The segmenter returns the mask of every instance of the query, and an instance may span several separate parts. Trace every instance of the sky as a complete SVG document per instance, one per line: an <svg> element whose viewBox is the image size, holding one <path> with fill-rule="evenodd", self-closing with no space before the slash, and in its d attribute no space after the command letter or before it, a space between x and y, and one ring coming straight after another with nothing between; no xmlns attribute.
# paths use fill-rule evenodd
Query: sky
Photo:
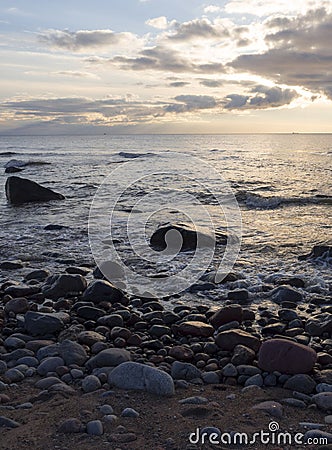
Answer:
<svg viewBox="0 0 332 450"><path fill-rule="evenodd" d="M93 0L58 0L52 3L41 0L0 0L0 134L67 134L204 133L332 132L332 0Z"/></svg>

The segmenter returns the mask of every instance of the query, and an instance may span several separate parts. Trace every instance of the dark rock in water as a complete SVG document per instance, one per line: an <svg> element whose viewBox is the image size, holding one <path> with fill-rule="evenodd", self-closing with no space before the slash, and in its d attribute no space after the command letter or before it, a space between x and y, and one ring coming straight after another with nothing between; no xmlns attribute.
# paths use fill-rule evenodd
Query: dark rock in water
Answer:
<svg viewBox="0 0 332 450"><path fill-rule="evenodd" d="M119 156L122 157L130 159L133 159L138 158L144 156L150 156L154 154L152 153L135 153L125 152L121 151L120 153L119 151Z"/></svg>
<svg viewBox="0 0 332 450"><path fill-rule="evenodd" d="M332 331L332 314L325 312L327 313L323 313L315 315L308 319L305 325L305 331L311 335L312 336L321 336L324 332L331 333Z"/></svg>
<svg viewBox="0 0 332 450"><path fill-rule="evenodd" d="M0 269L5 270L13 270L20 269L24 267L21 261L5 261L1 263L0 264Z"/></svg>
<svg viewBox="0 0 332 450"><path fill-rule="evenodd" d="M66 268L66 272L70 274L76 274L84 276L88 275L90 271L91 270L85 267L81 267L71 266Z"/></svg>
<svg viewBox="0 0 332 450"><path fill-rule="evenodd" d="M5 294L8 294L15 298L20 297L24 297L39 293L41 289L37 286L19 285L12 285L14 286L10 286L5 289Z"/></svg>
<svg viewBox="0 0 332 450"><path fill-rule="evenodd" d="M311 371L317 359L317 354L312 348L289 340L276 338L278 339L272 339L264 342L261 346L258 357L258 365L262 370L270 372L276 371L287 374L304 374Z"/></svg>
<svg viewBox="0 0 332 450"><path fill-rule="evenodd" d="M318 245L314 246L310 253L306 255L302 255L297 259L301 260L312 259L321 257L325 256L328 257L332 257L332 245L322 244L324 245Z"/></svg>
<svg viewBox="0 0 332 450"><path fill-rule="evenodd" d="M279 303L287 301L299 302L303 300L303 295L298 291L288 286L279 286L279 287L273 290L272 293L272 299L277 303Z"/></svg>
<svg viewBox="0 0 332 450"><path fill-rule="evenodd" d="M13 204L20 204L28 202L37 202L55 200L61 200L65 198L64 196L40 185L39 184L28 179L22 178L16 176L12 176L7 179L5 187L7 200Z"/></svg>
<svg viewBox="0 0 332 450"><path fill-rule="evenodd" d="M49 231L56 231L68 228L67 226L56 224L49 224L44 227L44 230Z"/></svg>
<svg viewBox="0 0 332 450"><path fill-rule="evenodd" d="M188 291L192 293L204 291L216 289L216 285L213 283L209 282L205 282L203 283L196 283L190 286L188 290Z"/></svg>
<svg viewBox="0 0 332 450"><path fill-rule="evenodd" d="M13 167L8 167L5 169L5 173L15 173L20 172L24 169L18 167L12 166Z"/></svg>
<svg viewBox="0 0 332 450"><path fill-rule="evenodd" d="M51 163L44 161L34 161L32 160L26 161L14 159L9 160L4 166L5 168L14 167L18 167L16 168L28 166L33 166L50 165Z"/></svg>
<svg viewBox="0 0 332 450"><path fill-rule="evenodd" d="M65 313L42 313L38 312L28 311L25 315L25 328L28 334L35 336L40 336L52 334L56 333L60 331L64 328L65 322L69 321L69 316Z"/></svg>
<svg viewBox="0 0 332 450"><path fill-rule="evenodd" d="M305 287L305 283L303 279L299 277L281 277L277 282L277 284L282 285L288 285L294 287L300 288L304 288Z"/></svg>
<svg viewBox="0 0 332 450"><path fill-rule="evenodd" d="M249 294L248 290L244 289L237 289L228 292L228 299L231 300L237 301L240 303L246 303L249 298Z"/></svg>
<svg viewBox="0 0 332 450"><path fill-rule="evenodd" d="M78 293L82 292L86 289L87 285L85 278L81 275L61 274L63 275L55 275L47 279L45 284L42 289L42 291L47 298L57 299L69 293Z"/></svg>
<svg viewBox="0 0 332 450"><path fill-rule="evenodd" d="M93 274L94 278L98 279L102 279L113 280L123 279L125 275L124 269L117 263L112 261L104 261L98 266L94 269Z"/></svg>
<svg viewBox="0 0 332 450"><path fill-rule="evenodd" d="M107 281L102 280L98 280L91 283L86 290L83 295L83 300L90 300L94 303L97 304L104 301L108 301L112 303L120 302L123 304L127 304L128 302L124 296L123 292L114 286L114 285Z"/></svg>
<svg viewBox="0 0 332 450"><path fill-rule="evenodd" d="M152 248L161 251L167 249L171 252L194 250L197 248L215 248L216 240L213 236L199 230L197 231L195 228L185 224L175 224L167 223L158 228L152 235L150 239L150 244ZM218 235L222 243L226 243L227 239L226 235Z"/></svg>
<svg viewBox="0 0 332 450"><path fill-rule="evenodd" d="M34 270L26 275L25 278L25 280L29 281L30 280L43 280L47 278L50 274L51 273L47 270L43 269L38 269L40 270Z"/></svg>

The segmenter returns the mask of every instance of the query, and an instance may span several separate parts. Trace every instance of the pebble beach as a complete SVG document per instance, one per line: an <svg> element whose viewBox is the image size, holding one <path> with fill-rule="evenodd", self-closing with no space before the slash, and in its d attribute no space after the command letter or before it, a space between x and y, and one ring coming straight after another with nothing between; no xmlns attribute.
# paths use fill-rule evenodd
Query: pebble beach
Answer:
<svg viewBox="0 0 332 450"><path fill-rule="evenodd" d="M190 443L189 436L193 433L221 434L268 429L270 421L278 423L283 430L302 433L304 438L326 439L309 448L327 448L331 441L332 403L332 310L330 298L306 293L305 281L299 277L280 279L265 285L264 296L274 305L274 309L254 303L254 296L246 289L233 289L238 274L230 273L223 283L223 296L212 306L190 306L180 300L130 298L108 281L97 278L100 274L91 267L68 266L62 274L51 274L47 269L29 270L19 261L2 261L1 268L9 278L14 271L24 273L22 282L7 281L1 285L0 354L1 449L90 448L135 449L154 448L169 450L203 448L237 448L203 442ZM320 258L330 258L332 248L327 246ZM211 289L211 283L201 282L200 291ZM293 444L268 448L304 448ZM314 265L317 249L308 256ZM256 442L252 448L266 448Z"/></svg>

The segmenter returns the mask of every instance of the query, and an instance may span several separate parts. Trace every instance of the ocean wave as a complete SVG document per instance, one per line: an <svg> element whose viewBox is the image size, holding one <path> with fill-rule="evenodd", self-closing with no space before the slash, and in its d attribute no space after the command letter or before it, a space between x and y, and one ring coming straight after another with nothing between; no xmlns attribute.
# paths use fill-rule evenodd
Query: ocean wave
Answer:
<svg viewBox="0 0 332 450"><path fill-rule="evenodd" d="M244 203L248 208L253 209L274 209L286 205L298 205L317 204L332 205L332 196L319 194L312 196L295 196L291 197L277 196L263 196L259 194L251 192L243 191L239 191L235 194L238 201Z"/></svg>
<svg viewBox="0 0 332 450"><path fill-rule="evenodd" d="M13 159L9 161L3 166L6 168L15 167L19 168L20 167L24 167L32 165L48 165L52 163L36 160L37 161L32 160L26 161Z"/></svg>
<svg viewBox="0 0 332 450"><path fill-rule="evenodd" d="M15 155L20 153L11 151L6 151L4 152L0 152L0 157L3 156L10 156Z"/></svg>
<svg viewBox="0 0 332 450"><path fill-rule="evenodd" d="M118 153L118 156L129 159L133 159L141 157L150 156L154 156L154 153L149 152L145 153L126 152L125 152L122 151Z"/></svg>

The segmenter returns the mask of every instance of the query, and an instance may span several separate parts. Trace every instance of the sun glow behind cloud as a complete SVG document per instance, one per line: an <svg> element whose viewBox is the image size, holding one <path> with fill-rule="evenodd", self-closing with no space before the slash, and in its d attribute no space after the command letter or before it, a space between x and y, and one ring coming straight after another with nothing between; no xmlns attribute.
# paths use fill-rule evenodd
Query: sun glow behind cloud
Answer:
<svg viewBox="0 0 332 450"><path fill-rule="evenodd" d="M171 123L179 131L180 124L194 122L193 131L197 132L197 124L202 123L201 132L223 132L233 120L234 131L247 131L247 121L258 123L251 131L276 131L272 118L278 116L281 131L291 131L300 124L302 131L332 131L332 120L325 115L332 98L332 10L330 2L271 0L231 0L227 2L201 3L198 14L193 19L189 2L183 2L182 11L188 3L187 20L177 20L176 8L162 6L155 1L136 1L137 22L110 22L109 27L56 27L56 20L47 20L47 27L33 21L29 29L13 27L6 23L2 25L0 52L4 64L0 78L3 89L0 111L0 131L7 132L13 129L23 133L27 125L33 129L63 125L66 130L77 125L81 128L95 126L97 132L106 126L110 131L143 132L153 130L170 132ZM312 122L301 123L302 108L312 108L314 113L322 116L321 129L312 128ZM7 9L8 22L13 16L24 17L24 10L14 5ZM288 110L293 111L293 123L289 122ZM260 124L266 120L266 129L262 130ZM141 7L148 16L141 17ZM28 10L25 17L34 17ZM111 6L116 10L116 3L112 1ZM283 113L286 121L279 120Z"/></svg>

